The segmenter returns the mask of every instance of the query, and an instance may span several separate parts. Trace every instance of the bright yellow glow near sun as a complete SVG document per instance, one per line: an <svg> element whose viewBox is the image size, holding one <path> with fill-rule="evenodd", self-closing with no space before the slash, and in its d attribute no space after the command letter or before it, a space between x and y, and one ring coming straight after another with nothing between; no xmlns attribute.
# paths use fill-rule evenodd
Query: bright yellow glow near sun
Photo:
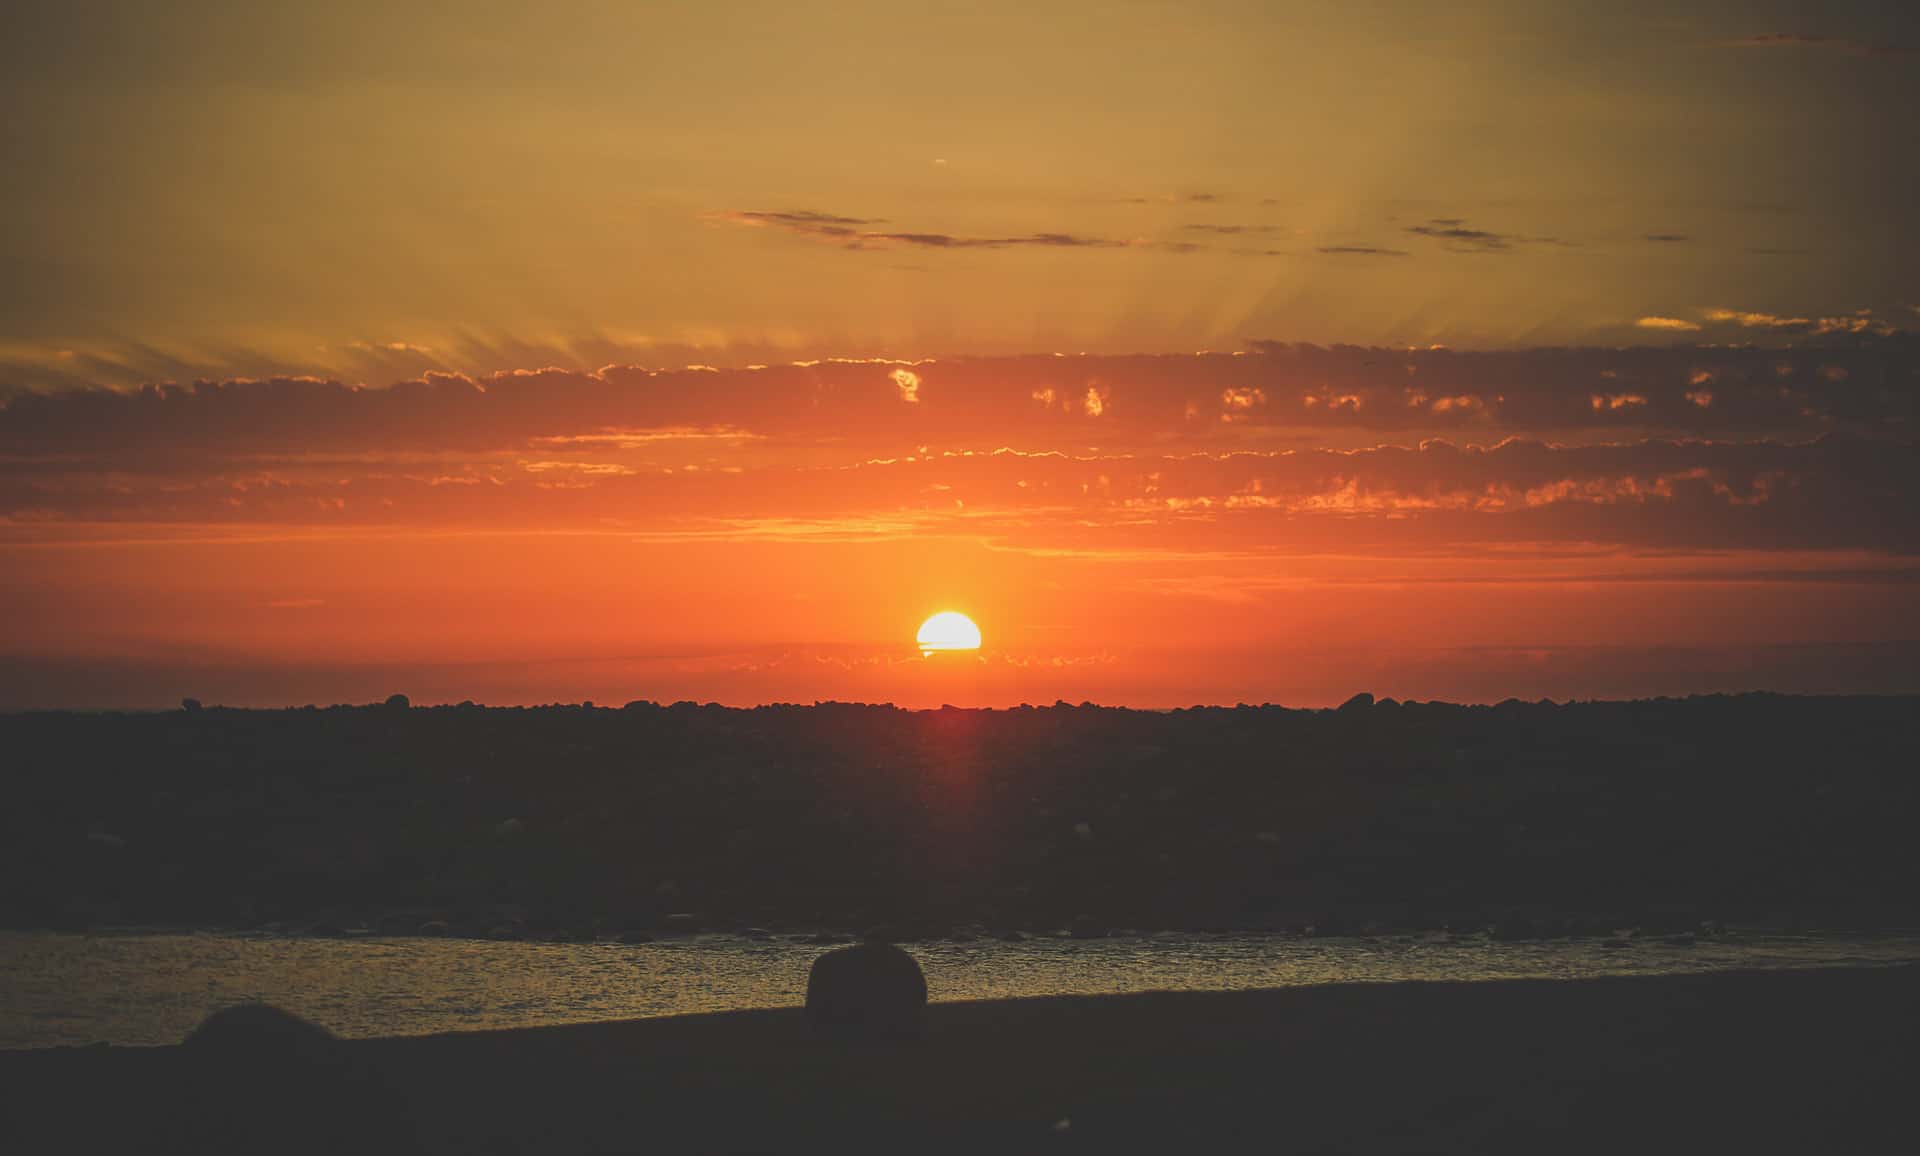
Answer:
<svg viewBox="0 0 1920 1156"><path fill-rule="evenodd" d="M977 650L981 645L980 629L965 615L950 610L931 615L920 627L917 636L918 645L923 653L938 651Z"/></svg>

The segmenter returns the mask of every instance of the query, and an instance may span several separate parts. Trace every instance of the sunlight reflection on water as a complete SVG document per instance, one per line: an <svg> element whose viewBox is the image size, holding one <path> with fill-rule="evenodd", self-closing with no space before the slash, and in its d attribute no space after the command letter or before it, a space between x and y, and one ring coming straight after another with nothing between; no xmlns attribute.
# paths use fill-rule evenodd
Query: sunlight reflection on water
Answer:
<svg viewBox="0 0 1920 1156"><path fill-rule="evenodd" d="M245 1000L267 1000L348 1036L403 1035L795 1005L803 1002L808 966L825 948L804 943L701 936L642 945L537 943L401 938L338 940L209 933L92 935L0 932L0 1049L100 1042L134 1045L177 1043L210 1010ZM1869 966L1920 960L1920 934L1864 938L1748 932L1703 938L1691 946L1655 939L1494 942L1483 938L1410 935L1363 939L1165 934L1145 938L908 944L927 972L932 997L938 1001L1171 989L1226 990L1341 982L1550 978L1816 966Z"/></svg>

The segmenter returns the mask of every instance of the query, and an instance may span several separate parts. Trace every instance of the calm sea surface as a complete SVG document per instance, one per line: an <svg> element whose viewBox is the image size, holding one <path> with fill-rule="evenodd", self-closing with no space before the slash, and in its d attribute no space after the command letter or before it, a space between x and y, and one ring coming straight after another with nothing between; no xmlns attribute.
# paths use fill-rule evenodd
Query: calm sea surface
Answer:
<svg viewBox="0 0 1920 1156"><path fill-rule="evenodd" d="M0 1049L91 1044L148 1045L177 1043L207 1012L240 1001L265 999L347 1036L402 1035L797 1005L803 1002L808 966L825 948L799 942L700 936L642 945L529 943L407 938L313 939L237 934L76 934L0 932ZM1141 938L913 944L936 1001L1170 989L1221 990L1364 981L1554 978L1764 968L1873 966L1920 960L1920 932L1867 938L1732 931L1692 942L1644 938L1526 942L1414 935L1362 939L1170 934Z"/></svg>

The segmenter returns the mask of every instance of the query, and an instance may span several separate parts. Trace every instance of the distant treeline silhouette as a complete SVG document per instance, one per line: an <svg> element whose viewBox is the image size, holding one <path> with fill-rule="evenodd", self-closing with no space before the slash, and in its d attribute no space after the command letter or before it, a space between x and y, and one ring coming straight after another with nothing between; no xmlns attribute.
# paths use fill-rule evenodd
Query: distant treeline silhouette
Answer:
<svg viewBox="0 0 1920 1156"><path fill-rule="evenodd" d="M917 712L843 704L732 709L694 704L517 708L373 706L261 711L200 707L161 713L42 713L0 717L7 805L0 812L0 921L15 928L163 924L401 933L633 938L698 927L889 928L899 937L1045 930L1480 927L1511 935L1604 932L1623 925L1684 929L1705 920L1859 927L1920 924L1920 699L1745 696L1611 703L1466 706L1357 701L1336 712L1230 707L1152 713L1089 706Z"/></svg>

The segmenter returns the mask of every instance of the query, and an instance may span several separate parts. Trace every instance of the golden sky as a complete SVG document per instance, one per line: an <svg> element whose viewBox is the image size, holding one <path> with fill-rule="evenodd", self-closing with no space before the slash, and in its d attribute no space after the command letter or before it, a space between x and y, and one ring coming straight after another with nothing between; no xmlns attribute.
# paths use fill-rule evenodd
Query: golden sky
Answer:
<svg viewBox="0 0 1920 1156"><path fill-rule="evenodd" d="M1353 690L1450 699L1770 689L1917 689L1915 395L1920 386L1919 21L1910 5L1565 3L313 4L188 2L25 4L0 42L0 256L0 705L164 704L184 694L268 704L414 693L416 698L972 701L1337 701ZM974 614L989 642L976 662L927 664L910 645L920 618L948 607Z"/></svg>
<svg viewBox="0 0 1920 1156"><path fill-rule="evenodd" d="M1689 332L1635 328L1643 316L1700 323L1707 309L1819 318L1867 310L1910 327L1920 240L1909 201L1920 176L1911 109L1920 103L1920 39L1908 4L1586 3L751 3L328 3L108 0L24 5L0 48L0 89L9 105L0 358L13 385L315 371L385 381L433 367L482 372L545 365L748 363L801 356L1232 350L1250 339L1493 346L1668 340Z"/></svg>

